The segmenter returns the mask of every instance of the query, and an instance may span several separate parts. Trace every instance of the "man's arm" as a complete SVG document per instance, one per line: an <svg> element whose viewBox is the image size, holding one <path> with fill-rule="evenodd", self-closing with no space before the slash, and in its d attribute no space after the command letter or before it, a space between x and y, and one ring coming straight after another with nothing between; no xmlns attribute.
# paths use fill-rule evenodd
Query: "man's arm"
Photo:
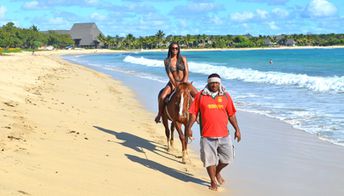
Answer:
<svg viewBox="0 0 344 196"><path fill-rule="evenodd" d="M231 116L230 115L229 120L231 124L235 130L235 132L234 141L236 138L238 143L239 141L240 143L241 137L240 129L237 122L236 116L235 114Z"/></svg>

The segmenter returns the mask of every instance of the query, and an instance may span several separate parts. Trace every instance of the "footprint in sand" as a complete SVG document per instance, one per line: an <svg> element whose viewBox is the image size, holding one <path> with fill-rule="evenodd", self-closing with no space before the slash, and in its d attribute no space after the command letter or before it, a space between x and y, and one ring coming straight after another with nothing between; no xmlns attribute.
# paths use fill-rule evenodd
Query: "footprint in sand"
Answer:
<svg viewBox="0 0 344 196"><path fill-rule="evenodd" d="M17 191L20 193L26 195L30 195L30 194L24 191L20 190Z"/></svg>
<svg viewBox="0 0 344 196"><path fill-rule="evenodd" d="M2 102L9 107L14 107L18 105L19 104L12 101L7 101L9 102Z"/></svg>

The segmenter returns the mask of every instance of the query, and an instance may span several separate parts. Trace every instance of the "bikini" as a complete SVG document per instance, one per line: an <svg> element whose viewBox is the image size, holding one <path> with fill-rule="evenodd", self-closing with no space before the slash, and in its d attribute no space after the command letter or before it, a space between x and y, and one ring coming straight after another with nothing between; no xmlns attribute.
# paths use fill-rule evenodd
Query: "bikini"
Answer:
<svg viewBox="0 0 344 196"><path fill-rule="evenodd" d="M182 58L178 58L176 65L176 67L174 67L170 66L171 62L171 60L169 57L168 62L168 67L171 73L172 72L179 71L183 71L185 70L185 66L183 62L182 63Z"/></svg>
<svg viewBox="0 0 344 196"><path fill-rule="evenodd" d="M167 67L168 71L172 72L179 71L183 71L185 70L185 66L183 62L181 57L177 59L177 62L175 67L170 66L171 62L171 60L169 57L168 62L168 63ZM168 82L167 86L168 84L171 88L172 90L173 88L173 87L171 83L172 82ZM181 82L181 80L176 80L177 82Z"/></svg>

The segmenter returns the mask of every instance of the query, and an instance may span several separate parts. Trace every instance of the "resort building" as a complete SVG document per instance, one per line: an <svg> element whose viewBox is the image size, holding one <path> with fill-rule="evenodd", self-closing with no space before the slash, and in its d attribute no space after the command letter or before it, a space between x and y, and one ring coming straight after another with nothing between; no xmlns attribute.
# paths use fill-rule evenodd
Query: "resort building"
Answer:
<svg viewBox="0 0 344 196"><path fill-rule="evenodd" d="M103 46L103 42L102 44L98 39L98 36L103 33L100 31L95 23L76 23L72 26L71 30L49 30L60 34L69 34L75 42L74 46L76 47L85 48L97 48Z"/></svg>
<svg viewBox="0 0 344 196"><path fill-rule="evenodd" d="M78 47L93 48L97 48L101 45L102 45L99 41L97 37L101 34L102 34L95 23L75 23L72 27L69 34L70 34L75 43L75 46Z"/></svg>
<svg viewBox="0 0 344 196"><path fill-rule="evenodd" d="M292 39L288 39L285 43L286 46L296 46L296 42Z"/></svg>

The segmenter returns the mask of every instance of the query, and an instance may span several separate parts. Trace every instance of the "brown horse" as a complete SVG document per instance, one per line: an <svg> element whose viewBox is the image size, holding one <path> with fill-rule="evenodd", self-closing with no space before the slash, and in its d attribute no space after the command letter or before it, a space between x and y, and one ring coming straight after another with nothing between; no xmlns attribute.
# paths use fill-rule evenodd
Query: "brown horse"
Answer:
<svg viewBox="0 0 344 196"><path fill-rule="evenodd" d="M187 142L188 138L186 136L185 129L189 120L189 113L188 111L191 104L192 100L191 92L193 87L191 83L182 82L184 83L180 83L167 99L170 99L165 102L165 107L163 111L162 117L162 121L165 128L165 132L167 139L167 150L170 151L170 144L173 148L173 133L175 127L177 129L182 146L182 162L185 163L187 156ZM171 122L171 133L168 124L168 120L172 121ZM184 134L182 129L182 125L184 125Z"/></svg>

